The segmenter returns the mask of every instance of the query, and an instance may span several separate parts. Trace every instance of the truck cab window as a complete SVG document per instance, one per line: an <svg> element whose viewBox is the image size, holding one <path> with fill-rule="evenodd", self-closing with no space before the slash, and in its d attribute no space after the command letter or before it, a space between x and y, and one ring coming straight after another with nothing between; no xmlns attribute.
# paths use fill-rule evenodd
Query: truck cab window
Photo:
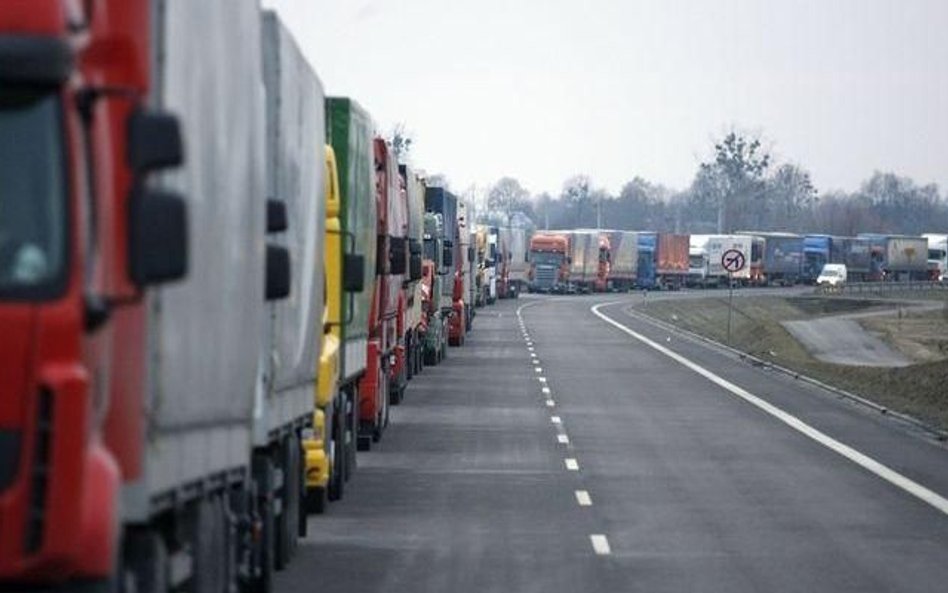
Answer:
<svg viewBox="0 0 948 593"><path fill-rule="evenodd" d="M66 227L66 180L60 100L56 93L14 89L0 89L0 207L0 298L30 299L54 296L65 270Z"/></svg>

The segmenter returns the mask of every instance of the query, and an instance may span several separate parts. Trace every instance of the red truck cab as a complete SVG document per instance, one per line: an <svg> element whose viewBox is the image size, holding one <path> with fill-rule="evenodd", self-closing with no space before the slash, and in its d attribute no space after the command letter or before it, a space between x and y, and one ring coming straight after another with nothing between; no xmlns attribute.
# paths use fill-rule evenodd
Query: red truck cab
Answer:
<svg viewBox="0 0 948 593"><path fill-rule="evenodd" d="M171 118L147 113L140 108L148 79L147 2L83 3L65 0L11 0L0 10L0 175L4 185L0 205L0 326L4 329L0 347L0 584L47 585L73 580L107 581L113 575L120 549L120 495L123 481L133 481L139 468L140 415L127 415L128 423L112 422L116 408L141 406L140 390L125 390L144 381L142 368L122 366L122 333L135 331L142 317L142 290L146 285L182 277L186 268L185 204L178 196L153 194L144 188L144 176L152 169L178 164L182 156L177 123ZM163 223L150 224L154 216L166 216Z"/></svg>

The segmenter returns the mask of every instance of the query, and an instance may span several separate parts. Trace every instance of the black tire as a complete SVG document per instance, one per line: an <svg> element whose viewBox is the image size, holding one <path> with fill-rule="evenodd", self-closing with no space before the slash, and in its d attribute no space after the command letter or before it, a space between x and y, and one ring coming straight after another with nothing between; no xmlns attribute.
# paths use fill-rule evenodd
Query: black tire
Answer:
<svg viewBox="0 0 948 593"><path fill-rule="evenodd" d="M354 475L357 467L358 433L357 408L356 409L357 396L357 392L354 387L346 394L346 409L345 413L346 421L346 443L345 447L346 455L346 462L344 474L346 482Z"/></svg>
<svg viewBox="0 0 948 593"><path fill-rule="evenodd" d="M344 494L346 459L348 454L345 450L345 408L343 402L341 411L337 408L334 414L333 423L332 439L330 443L330 478L326 493L329 501L334 501L342 499Z"/></svg>
<svg viewBox="0 0 948 593"><path fill-rule="evenodd" d="M248 591L255 593L272 593L273 587L273 576L275 569L276 545L276 525L277 519L274 514L272 501L269 495L273 488L274 476L274 466L271 457L257 454L254 460L254 479L256 483L256 498L257 516L261 529L261 535L254 545L255 567Z"/></svg>
<svg viewBox="0 0 948 593"><path fill-rule="evenodd" d="M194 563L192 579L192 589L194 593L219 593L224 590L225 570L227 563L222 505L218 497L196 502L194 525Z"/></svg>
<svg viewBox="0 0 948 593"><path fill-rule="evenodd" d="M150 529L143 530L130 530L126 532L123 549L125 584L123 591L130 590L136 593L166 593L169 587L168 578L168 553L166 544L160 534ZM103 591L111 590L106 587Z"/></svg>
<svg viewBox="0 0 948 593"><path fill-rule="evenodd" d="M290 510L287 522L290 546L289 561L295 556L299 546L299 539L305 523L305 513L302 507L305 494L305 480L303 464L302 448L298 433L293 433L288 440L287 444L290 462L292 481L287 490L290 502Z"/></svg>
<svg viewBox="0 0 948 593"><path fill-rule="evenodd" d="M298 474L297 501L298 499L297 520L297 541L293 549L298 549L299 545L299 540L308 537L308 515L305 506L307 495L305 457L305 451L302 446L302 439L298 437L296 441L296 449L299 468Z"/></svg>
<svg viewBox="0 0 948 593"><path fill-rule="evenodd" d="M328 488L311 488L306 491L306 509L309 514L324 514L329 502Z"/></svg>

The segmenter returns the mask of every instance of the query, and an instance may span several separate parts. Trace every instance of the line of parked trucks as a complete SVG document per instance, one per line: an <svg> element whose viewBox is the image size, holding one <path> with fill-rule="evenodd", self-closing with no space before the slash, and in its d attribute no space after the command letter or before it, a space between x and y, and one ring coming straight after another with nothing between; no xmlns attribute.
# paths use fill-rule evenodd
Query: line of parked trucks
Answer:
<svg viewBox="0 0 948 593"><path fill-rule="evenodd" d="M488 263L475 252L480 240L465 202L397 160L389 143L376 135L370 115L353 99L326 96L320 80L279 18L252 0L7 0L0 12L0 378L0 590L229 593L271 591L273 574L289 562L307 528L306 515L343 496L357 467L358 453L380 440L413 375L447 357L449 344L462 345L473 322L476 282ZM501 266L500 293L510 292L508 268Z"/></svg>
<svg viewBox="0 0 948 593"><path fill-rule="evenodd" d="M585 229L538 231L529 239L528 291L533 292L568 293L639 289L677 289L684 286L699 287L726 286L729 281L746 286L814 284L827 264L845 265L849 280L864 282L881 281L944 280L948 266L948 234L928 234L920 236L862 234L852 237L749 231L721 235ZM729 276L722 264L722 255L732 248L746 255L746 266Z"/></svg>

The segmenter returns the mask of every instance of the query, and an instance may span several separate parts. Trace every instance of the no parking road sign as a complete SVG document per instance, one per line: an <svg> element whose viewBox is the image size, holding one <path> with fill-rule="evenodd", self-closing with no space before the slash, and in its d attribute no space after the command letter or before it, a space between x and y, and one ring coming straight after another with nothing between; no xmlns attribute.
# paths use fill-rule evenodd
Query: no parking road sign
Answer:
<svg viewBox="0 0 948 593"><path fill-rule="evenodd" d="M729 249L723 253L721 261L723 268L730 273L735 273L743 269L746 264L746 258L744 253L736 249Z"/></svg>

